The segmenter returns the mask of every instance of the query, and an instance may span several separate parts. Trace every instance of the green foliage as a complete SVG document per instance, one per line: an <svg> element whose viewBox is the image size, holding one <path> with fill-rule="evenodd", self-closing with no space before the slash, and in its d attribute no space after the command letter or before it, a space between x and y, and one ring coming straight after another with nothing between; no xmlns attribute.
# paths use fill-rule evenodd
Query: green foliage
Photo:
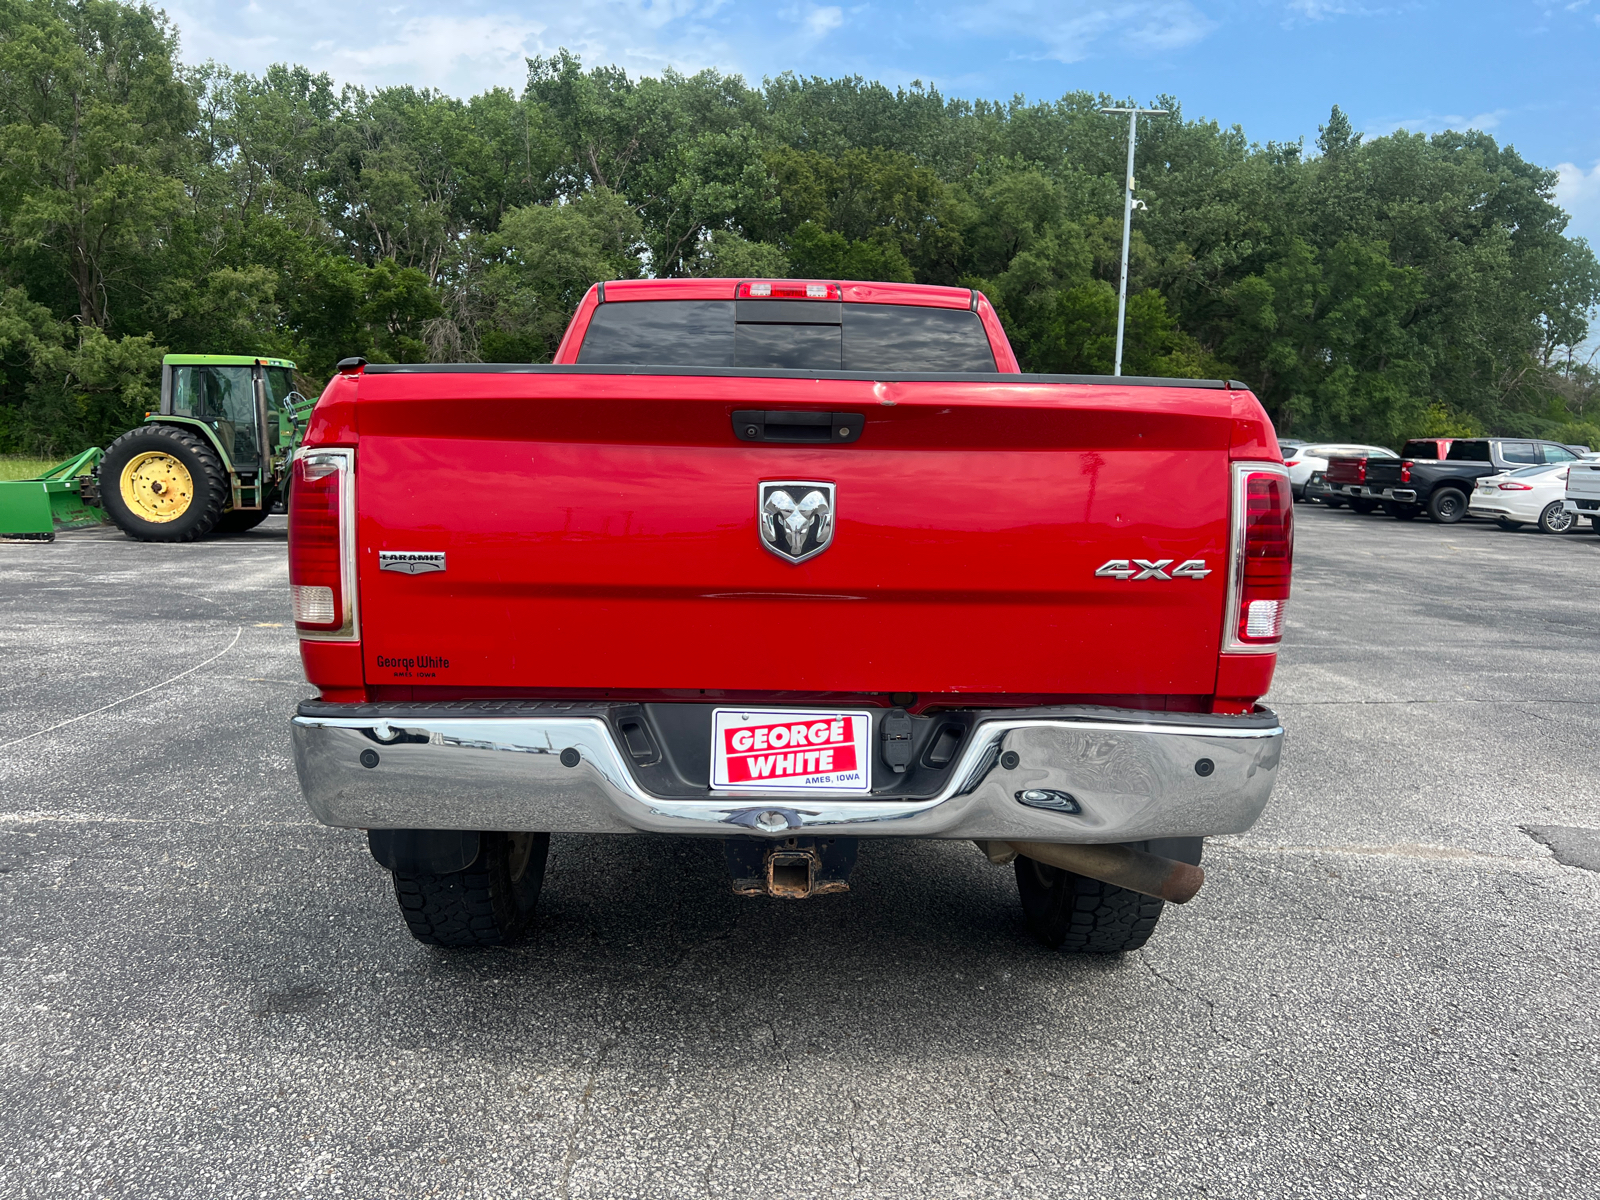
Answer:
<svg viewBox="0 0 1600 1200"><path fill-rule="evenodd" d="M469 272L470 285L460 295L465 318L452 327L468 331L467 340L450 356L497 362L549 362L580 299L596 280L637 277L643 227L637 213L621 196L599 188L582 193L570 203L528 206L507 212L497 233L479 239L482 267Z"/></svg>
<svg viewBox="0 0 1600 1200"><path fill-rule="evenodd" d="M66 451L114 435L152 402L162 350L273 353L295 358L313 388L340 358L547 361L585 290L596 280L675 275L908 281L980 288L993 302L1026 370L1103 374L1114 363L1127 125L1097 111L1111 98L1076 92L1044 102L951 100L929 87L781 75L758 86L714 71L633 79L617 67L587 68L568 51L530 61L522 93L497 88L465 100L420 87L338 88L328 76L281 64L256 77L219 66L175 67L176 33L156 9L119 0L0 0L0 450ZM1477 431L1600 441L1594 369L1574 359L1600 298L1600 265L1552 200L1555 176L1476 131L1363 139L1335 107L1314 146L1250 143L1242 130L1186 119L1174 97L1157 98L1172 114L1140 123L1124 360L1128 374L1239 378L1254 386L1283 433L1396 442L1411 434Z"/></svg>
<svg viewBox="0 0 1600 1200"><path fill-rule="evenodd" d="M29 300L22 288L10 288L0 295L0 361L6 369L8 392L18 395L18 401L0 407L0 440L9 445L30 445L48 457L81 448L59 442L59 430L84 431L90 441L105 441L138 421L159 399L159 369L162 351L149 336L109 337L99 328L54 320L48 309Z"/></svg>
<svg viewBox="0 0 1600 1200"><path fill-rule="evenodd" d="M1036 369L1065 374L1111 374L1115 360L1117 293L1111 286L1098 280L1056 292L1055 310L1034 350ZM1214 378L1227 375L1226 369L1190 337L1179 330L1163 295L1153 288L1129 296L1125 324L1123 371L1126 375L1174 378Z"/></svg>
<svg viewBox="0 0 1600 1200"><path fill-rule="evenodd" d="M1413 420L1408 436L1421 437L1477 437L1485 434L1482 426L1470 416L1462 416L1451 412L1441 404L1435 403L1428 407L1421 417Z"/></svg>

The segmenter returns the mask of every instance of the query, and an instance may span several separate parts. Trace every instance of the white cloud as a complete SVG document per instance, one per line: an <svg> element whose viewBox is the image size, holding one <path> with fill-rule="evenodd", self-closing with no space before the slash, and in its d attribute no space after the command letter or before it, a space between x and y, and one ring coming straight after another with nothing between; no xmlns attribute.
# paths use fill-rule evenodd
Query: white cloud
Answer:
<svg viewBox="0 0 1600 1200"><path fill-rule="evenodd" d="M1428 113L1424 115L1400 119L1385 118L1374 121L1363 127L1363 133L1369 136L1384 136L1403 129L1413 133L1435 134L1449 130L1459 131L1472 130L1491 132L1497 128L1510 110L1498 109L1473 115Z"/></svg>
<svg viewBox="0 0 1600 1200"><path fill-rule="evenodd" d="M181 0L167 9L182 34L184 59L193 63L211 56L235 68L258 72L272 62L297 62L331 73L337 81L373 85L404 83L433 86L464 96L498 84L520 89L526 74L524 59L567 47L591 63L616 63L635 73L657 73L668 65L691 71L711 65L737 69L739 57L715 19L729 0L579 0L570 4L539 0L510 6L503 0L462 0L451 8L429 0L325 0L289 0L263 7L248 0Z"/></svg>
<svg viewBox="0 0 1600 1200"><path fill-rule="evenodd" d="M1085 0L1071 5L1054 0L997 0L988 4L964 7L952 19L956 25L980 36L1004 35L1021 40L1024 46L1012 52L1015 58L1053 59L1067 64L1088 58L1098 43L1109 41L1135 53L1150 54L1180 49L1201 40L1217 26L1189 0Z"/></svg>
<svg viewBox="0 0 1600 1200"><path fill-rule="evenodd" d="M839 6L813 7L805 16L803 24L807 32L815 37L820 37L843 24L843 11Z"/></svg>
<svg viewBox="0 0 1600 1200"><path fill-rule="evenodd" d="M785 69L827 74L859 72L886 79L938 76L947 87L961 74L939 68L976 61L974 42L981 40L986 67L1016 60L1071 63L1092 56L1172 54L1203 40L1217 27L1196 0L887 0L832 3L803 0L507 0L256 0L170 0L167 10L182 34L183 59L191 63L213 58L235 69L258 73L273 62L298 63L360 85L416 84L466 96L493 86L522 87L526 74L523 60L567 47L589 65L616 64L634 75L655 74L670 66L690 73L709 66L755 79Z"/></svg>
<svg viewBox="0 0 1600 1200"><path fill-rule="evenodd" d="M1600 160L1588 172L1568 161L1557 165L1558 181L1555 191L1555 200L1572 218L1567 230L1568 235L1585 236L1593 246L1600 248Z"/></svg>

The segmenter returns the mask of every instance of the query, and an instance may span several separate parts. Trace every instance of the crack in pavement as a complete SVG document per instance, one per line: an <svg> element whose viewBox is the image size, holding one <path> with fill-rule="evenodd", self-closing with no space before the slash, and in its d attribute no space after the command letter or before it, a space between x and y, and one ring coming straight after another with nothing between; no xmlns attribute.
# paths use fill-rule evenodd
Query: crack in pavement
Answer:
<svg viewBox="0 0 1600 1200"><path fill-rule="evenodd" d="M107 711L128 701L150 693L191 675L221 658L234 648L242 636L243 625L235 629L233 639L222 650L196 665L167 679L79 715L4 743L0 743L0 750L6 749Z"/></svg>
<svg viewBox="0 0 1600 1200"><path fill-rule="evenodd" d="M1213 1037L1230 1040L1226 1035L1221 1034L1216 1022L1216 1005L1214 1001L1164 975L1149 958L1147 950L1140 948L1137 952L1140 960L1154 978L1205 1006L1208 1017L1208 1021Z"/></svg>
<svg viewBox="0 0 1600 1200"><path fill-rule="evenodd" d="M590 1105L599 1074L610 1052L625 1031L625 1023L613 1036L602 1044L591 1066L588 1080L579 1100L578 1110L569 1136L567 1149L558 1181L557 1194L562 1200L569 1198L570 1177L578 1158L577 1145L579 1135L590 1114Z"/></svg>

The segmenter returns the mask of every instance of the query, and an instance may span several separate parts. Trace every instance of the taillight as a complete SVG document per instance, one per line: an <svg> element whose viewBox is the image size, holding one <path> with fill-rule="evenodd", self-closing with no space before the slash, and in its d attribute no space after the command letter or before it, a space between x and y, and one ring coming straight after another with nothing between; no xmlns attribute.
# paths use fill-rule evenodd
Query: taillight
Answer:
<svg viewBox="0 0 1600 1200"><path fill-rule="evenodd" d="M1235 463L1234 468L1232 558L1228 608L1229 627L1224 649L1236 652L1275 652L1281 639L1290 587L1293 542L1292 521L1292 496L1286 470L1275 464Z"/></svg>
<svg viewBox="0 0 1600 1200"><path fill-rule="evenodd" d="M840 290L837 284L832 283L785 280L779 281L745 282L740 284L736 293L739 298L768 298L834 300L840 300Z"/></svg>
<svg viewBox="0 0 1600 1200"><path fill-rule="evenodd" d="M1508 491L1530 491L1534 489L1531 486L1526 484L1511 482L1505 482L1498 485L1499 490Z"/></svg>
<svg viewBox="0 0 1600 1200"><path fill-rule="evenodd" d="M289 571L295 626L302 637L314 639L353 639L358 637L354 561L354 451L349 449L308 449L302 451L294 463L289 511Z"/></svg>
<svg viewBox="0 0 1600 1200"><path fill-rule="evenodd" d="M1367 473L1367 460L1361 458L1356 465L1356 482L1360 483L1364 483Z"/></svg>
<svg viewBox="0 0 1600 1200"><path fill-rule="evenodd" d="M1400 482L1408 484L1411 480L1411 468L1414 463L1410 460L1403 460L1400 469Z"/></svg>

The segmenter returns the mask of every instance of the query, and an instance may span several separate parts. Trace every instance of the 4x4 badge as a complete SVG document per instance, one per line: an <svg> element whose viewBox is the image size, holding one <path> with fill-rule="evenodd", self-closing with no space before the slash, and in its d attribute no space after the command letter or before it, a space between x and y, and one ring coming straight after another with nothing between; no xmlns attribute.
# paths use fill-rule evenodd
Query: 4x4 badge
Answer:
<svg viewBox="0 0 1600 1200"><path fill-rule="evenodd" d="M758 486L758 520L761 542L766 549L788 562L797 564L816 556L831 544L835 518L835 484L817 481L763 481Z"/></svg>
<svg viewBox="0 0 1600 1200"><path fill-rule="evenodd" d="M1138 581L1147 579L1168 580L1180 578L1201 579L1211 573L1203 559L1189 559L1167 570L1174 560L1114 559L1106 562L1094 572L1096 576Z"/></svg>

